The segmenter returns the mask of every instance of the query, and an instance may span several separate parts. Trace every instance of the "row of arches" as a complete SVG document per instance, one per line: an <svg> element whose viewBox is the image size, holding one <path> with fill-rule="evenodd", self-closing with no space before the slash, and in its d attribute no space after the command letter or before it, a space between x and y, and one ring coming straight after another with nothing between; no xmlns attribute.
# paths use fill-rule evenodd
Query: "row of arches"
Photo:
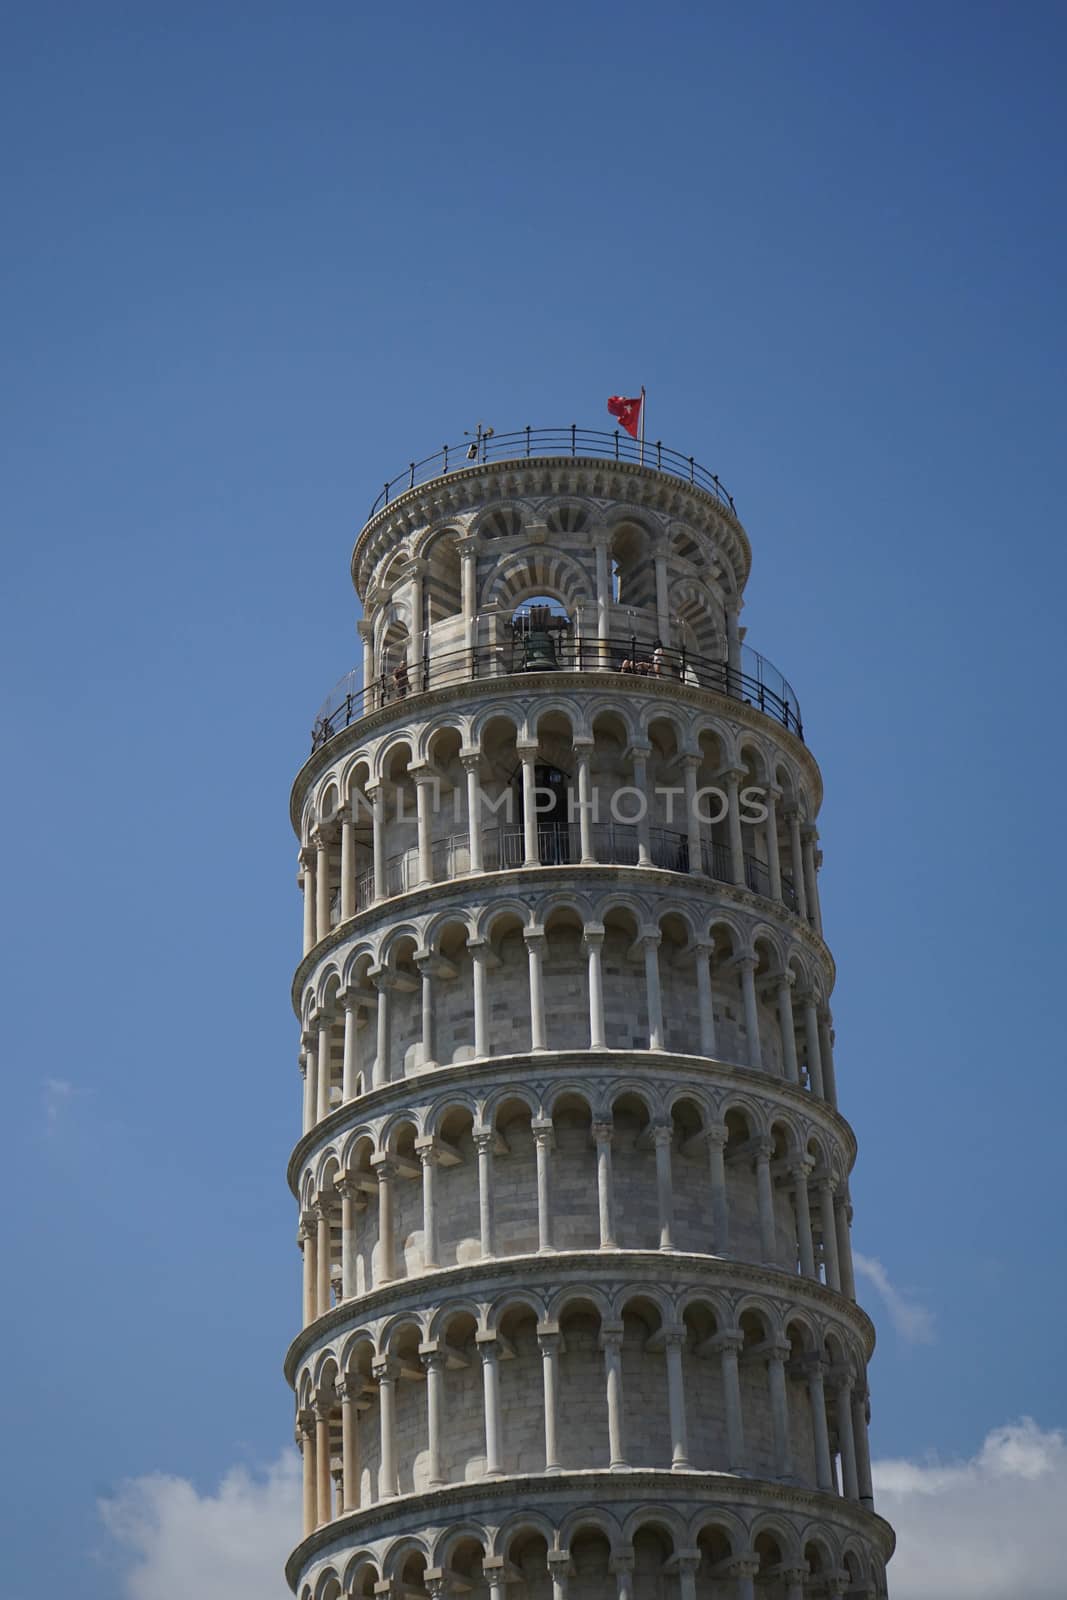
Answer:
<svg viewBox="0 0 1067 1600"><path fill-rule="evenodd" d="M806 946L786 939L773 925L707 909L698 898L679 899L664 913L658 896L635 897L613 886L596 895L544 891L523 900L503 896L441 908L384 927L329 954L308 979L301 1003L305 1133L337 1109L369 1091L443 1065L507 1055L567 1050L668 1052L736 1063L803 1089L836 1106L832 1021L824 996L828 983L823 962Z"/></svg>
<svg viewBox="0 0 1067 1600"><path fill-rule="evenodd" d="M724 1298L695 1289L675 1302L655 1285L631 1285L612 1294L594 1283L566 1285L546 1301L529 1292L505 1294L490 1309L460 1299L415 1314L398 1313L378 1329L355 1327L337 1350L320 1351L296 1378L298 1431L305 1466L305 1532L348 1512L404 1495L480 1479L597 1470L705 1471L763 1478L820 1490L871 1506L864 1360L850 1333L836 1326L815 1328L810 1315L745 1295L729 1308Z"/></svg>
<svg viewBox="0 0 1067 1600"><path fill-rule="evenodd" d="M305 955L336 926L374 905L428 884L521 866L605 864L664 869L749 890L820 930L817 834L807 815L813 803L794 763L771 742L717 720L649 708L642 719L624 695L586 710L572 698L551 698L530 715L504 701L467 720L455 715L383 738L325 775L305 801L300 855Z"/></svg>
<svg viewBox="0 0 1067 1600"><path fill-rule="evenodd" d="M433 1539L418 1535L387 1540L381 1552L360 1548L344 1563L326 1562L313 1581L299 1588L299 1600L334 1600L407 1594L413 1600L442 1600L450 1594L472 1595L473 1600L758 1600L803 1600L807 1597L852 1596L856 1600L882 1600L886 1594L884 1560L860 1535L816 1518L801 1524L778 1512L757 1512L749 1521L735 1511L701 1509L687 1518L674 1507L644 1505L630 1514L614 1516L608 1507L573 1509L556 1522L548 1511L519 1510L496 1531L466 1516Z"/></svg>
<svg viewBox="0 0 1067 1600"><path fill-rule="evenodd" d="M762 1112L742 1095L726 1096L717 1115L693 1093L679 1091L661 1115L640 1083L622 1081L606 1091L564 1079L545 1100L514 1083L480 1101L446 1094L421 1117L406 1110L355 1130L320 1154L300 1180L304 1325L387 1283L473 1262L562 1251L653 1250L705 1254L759 1263L805 1277L855 1299L850 1202L841 1153L826 1135L775 1111Z"/></svg>

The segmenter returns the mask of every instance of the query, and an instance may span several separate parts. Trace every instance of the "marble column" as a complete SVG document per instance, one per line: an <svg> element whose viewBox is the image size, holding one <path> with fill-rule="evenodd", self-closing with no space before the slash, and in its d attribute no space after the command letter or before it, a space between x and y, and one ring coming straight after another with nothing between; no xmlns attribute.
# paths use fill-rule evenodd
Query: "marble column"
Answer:
<svg viewBox="0 0 1067 1600"><path fill-rule="evenodd" d="M333 1010L323 1008L316 1013L313 1019L317 1028L317 1105L316 1109L317 1121L321 1122L330 1112L332 1027L334 1020Z"/></svg>
<svg viewBox="0 0 1067 1600"><path fill-rule="evenodd" d="M491 952L488 941L483 939L470 939L467 947L472 959L472 973L474 1024L474 1055L479 1058L489 1056L490 1052L487 973Z"/></svg>
<svg viewBox="0 0 1067 1600"><path fill-rule="evenodd" d="M602 966L602 950L605 930L601 924L585 924L583 932L583 948L587 959L590 1050L602 1050L606 1048Z"/></svg>
<svg viewBox="0 0 1067 1600"><path fill-rule="evenodd" d="M651 863L651 845L648 784L647 777L647 758L650 753L650 746L634 746L630 748L628 754L632 764L633 786L641 796L643 802L636 817L636 827L638 851L638 867L649 867Z"/></svg>
<svg viewBox="0 0 1067 1600"><path fill-rule="evenodd" d="M473 1134L477 1151L478 1173L480 1250L483 1260L493 1256L493 1199L492 1166L496 1134L491 1128L476 1127Z"/></svg>
<svg viewBox="0 0 1067 1600"><path fill-rule="evenodd" d="M595 864L596 859L592 841L593 801L591 787L591 759L593 740L575 738L573 742L577 776L579 837L580 845L580 860L583 865Z"/></svg>
<svg viewBox="0 0 1067 1600"><path fill-rule="evenodd" d="M355 1178L346 1174L335 1181L335 1186L341 1198L342 1228L342 1299L347 1300L353 1298L357 1292L356 1277L357 1252L358 1244L357 1215L366 1205Z"/></svg>
<svg viewBox="0 0 1067 1600"><path fill-rule="evenodd" d="M763 803L767 811L767 816L763 825L764 829L770 893L771 898L778 902L783 901L780 855L778 841L776 806L779 792L769 786L764 790Z"/></svg>
<svg viewBox="0 0 1067 1600"><path fill-rule="evenodd" d="M312 838L316 853L315 877L316 893L316 939L320 941L328 936L330 929L330 890L329 847L325 832L320 828L314 831Z"/></svg>
<svg viewBox="0 0 1067 1600"><path fill-rule="evenodd" d="M824 1174L819 1181L818 1186L826 1284L831 1289L840 1292L841 1282L837 1251L836 1223L834 1201L834 1182L830 1176Z"/></svg>
<svg viewBox="0 0 1067 1600"><path fill-rule="evenodd" d="M395 1498L399 1494L396 1440L396 1385L399 1375L398 1363L388 1357L375 1359L372 1365L372 1374L378 1387L380 1436L379 1499L383 1500Z"/></svg>
<svg viewBox="0 0 1067 1600"><path fill-rule="evenodd" d="M420 1346L420 1359L426 1378L427 1434L427 1486L433 1488L441 1486L444 1482L442 1454L444 1397L446 1361L445 1353L435 1344Z"/></svg>
<svg viewBox="0 0 1067 1600"><path fill-rule="evenodd" d="M746 883L743 838L740 814L739 791L739 781L744 774L737 770L730 770L722 775L725 780L728 806L727 818L732 880L735 885L744 887Z"/></svg>
<svg viewBox="0 0 1067 1600"><path fill-rule="evenodd" d="M776 981L778 1015L782 1049L784 1075L787 1081L794 1084L799 1084L799 1074L793 1014L791 990L795 976L791 970L779 974Z"/></svg>
<svg viewBox="0 0 1067 1600"><path fill-rule="evenodd" d="M672 1233L673 1215L673 1188L671 1158L672 1129L670 1123L659 1123L652 1126L652 1138L655 1150L658 1219L659 1223L659 1248L663 1250L673 1249Z"/></svg>
<svg viewBox="0 0 1067 1600"><path fill-rule="evenodd" d="M658 928L653 930L643 930L639 936L644 958L648 1019L649 1023L649 1050L662 1050L664 1046L664 1034L659 966L659 950L661 934Z"/></svg>
<svg viewBox="0 0 1067 1600"><path fill-rule="evenodd" d="M527 927L524 931L528 960L531 1052L542 1052L546 1049L545 1016L542 969L546 941L543 929Z"/></svg>
<svg viewBox="0 0 1067 1600"><path fill-rule="evenodd" d="M371 1164L376 1173L378 1184L378 1234L377 1271L375 1275L374 1288L395 1278L394 1240L393 1187L396 1170L391 1160L386 1155L378 1155L371 1158Z"/></svg>
<svg viewBox="0 0 1067 1600"><path fill-rule="evenodd" d="M859 1489L855 1443L853 1433L852 1404L852 1379L850 1373L835 1374L835 1397L837 1426L841 1465L842 1491L845 1498L854 1501L859 1501Z"/></svg>
<svg viewBox="0 0 1067 1600"><path fill-rule="evenodd" d="M609 1121L593 1122L591 1131L595 1142L596 1156L600 1249L616 1249L614 1213L614 1190L612 1168L612 1153L613 1123Z"/></svg>
<svg viewBox="0 0 1067 1600"><path fill-rule="evenodd" d="M522 802L524 839L524 866L530 867L540 865L538 839L538 816L536 808L536 767L537 745L518 745L517 750L521 763Z"/></svg>
<svg viewBox="0 0 1067 1600"><path fill-rule="evenodd" d="M828 1492L833 1489L833 1472L830 1452L823 1377L824 1365L820 1357L810 1357L808 1361L808 1386L815 1447L817 1487Z"/></svg>
<svg viewBox="0 0 1067 1600"><path fill-rule="evenodd" d="M810 1091L819 1099L825 1098L824 1081L817 1011L814 995L809 992L802 996L805 1033L805 1052L807 1061Z"/></svg>
<svg viewBox="0 0 1067 1600"><path fill-rule="evenodd" d="M694 948L698 998L701 1055L715 1060L716 1052L716 1041L710 961L713 953L713 946L708 943L697 943Z"/></svg>
<svg viewBox="0 0 1067 1600"><path fill-rule="evenodd" d="M697 805L697 773L701 760L700 754L686 754L682 757L689 873L700 874L703 870L701 842L700 818Z"/></svg>
<svg viewBox="0 0 1067 1600"><path fill-rule="evenodd" d="M300 874L303 896L303 953L306 957L316 943L316 898L314 865L315 853L313 849L306 847L299 852Z"/></svg>
<svg viewBox="0 0 1067 1600"><path fill-rule="evenodd" d="M413 772L416 788L417 850L418 870L417 886L422 886L433 882L432 842L433 808L439 794L438 780L432 772L418 770Z"/></svg>
<svg viewBox="0 0 1067 1600"><path fill-rule="evenodd" d="M315 1453L315 1421L312 1413L302 1413L298 1426L298 1438L302 1459L302 1519L303 1535L307 1538L314 1530L317 1523L317 1479Z"/></svg>
<svg viewBox="0 0 1067 1600"><path fill-rule="evenodd" d="M320 1526L332 1520L332 1505L330 1465L330 1444L329 1421L331 1409L331 1398L320 1394L314 1402L315 1428L316 1508L316 1523Z"/></svg>
<svg viewBox="0 0 1067 1600"><path fill-rule="evenodd" d="M337 1390L342 1406L342 1495L343 1507L346 1512L359 1509L361 1468L358 1426L358 1404L362 1383L356 1374L350 1374L337 1384Z"/></svg>
<svg viewBox="0 0 1067 1600"><path fill-rule="evenodd" d="M794 1203L796 1215L800 1272L804 1277L817 1279L811 1223L808 1182L813 1164L807 1160L800 1160L793 1163L789 1170L794 1182Z"/></svg>
<svg viewBox="0 0 1067 1600"><path fill-rule="evenodd" d="M774 1212L773 1191L770 1164L773 1153L773 1143L768 1137L754 1140L761 1251L763 1262L770 1265L776 1264L777 1254L776 1229Z"/></svg>
<svg viewBox="0 0 1067 1600"><path fill-rule="evenodd" d="M739 1330L727 1330L713 1337L709 1347L719 1354L721 1378L723 1388L727 1443L727 1470L733 1474L744 1471L745 1450L738 1356L743 1344L743 1338Z"/></svg>
<svg viewBox="0 0 1067 1600"><path fill-rule="evenodd" d="M483 1392L486 1458L485 1477L490 1478L503 1476L499 1380L499 1348L495 1335L485 1336L479 1334L477 1338L483 1371Z"/></svg>
<svg viewBox="0 0 1067 1600"><path fill-rule="evenodd" d="M483 872L483 827L481 801L480 772L481 757L479 752L466 752L461 756L466 778L467 816L470 870L472 874Z"/></svg>
<svg viewBox="0 0 1067 1600"><path fill-rule="evenodd" d="M436 1191L436 1176L440 1157L435 1138L430 1137L416 1139L415 1147L421 1166L423 1223L423 1270L435 1268L440 1265L438 1234L438 1211Z"/></svg>
<svg viewBox="0 0 1067 1600"><path fill-rule="evenodd" d="M724 1151L728 1136L726 1127L722 1124L709 1126L707 1137L709 1156L712 1228L712 1246L715 1254L722 1256L729 1253L729 1213L725 1170Z"/></svg>
<svg viewBox="0 0 1067 1600"><path fill-rule="evenodd" d="M739 957L734 964L740 972L748 1055L748 1065L757 1070L762 1070L762 1057L757 1000L754 975L758 959L753 955Z"/></svg>
<svg viewBox="0 0 1067 1600"><path fill-rule="evenodd" d="M792 1353L789 1340L776 1340L771 1343L767 1357L768 1384L770 1392L775 1451L775 1467L777 1477L784 1480L792 1475L792 1459L785 1363Z"/></svg>
<svg viewBox="0 0 1067 1600"><path fill-rule="evenodd" d="M559 1358L562 1340L557 1327L545 1325L538 1328L538 1343L542 1358L543 1393L545 1442L545 1473L557 1474L562 1470L559 1455L558 1424L559 1380Z"/></svg>
<svg viewBox="0 0 1067 1600"><path fill-rule="evenodd" d="M623 1334L622 1324L612 1325L604 1324L601 1329L600 1344L604 1355L608 1420L609 1450L609 1470L619 1470L628 1467L625 1450L623 1428L623 1399L621 1350Z"/></svg>
<svg viewBox="0 0 1067 1600"><path fill-rule="evenodd" d="M668 1406L672 1444L672 1471L687 1471L692 1468L688 1456L688 1447L682 1355L685 1339L684 1325L664 1330L664 1348L667 1372Z"/></svg>
<svg viewBox="0 0 1067 1600"><path fill-rule="evenodd" d="M341 826L340 893L341 893L340 912L341 920L346 921L354 915L356 910L355 891L355 855L354 842L356 801L352 800L343 814Z"/></svg>
<svg viewBox="0 0 1067 1600"><path fill-rule="evenodd" d="M554 1128L551 1119L534 1119L531 1125L535 1142L536 1160L536 1177L538 1220L538 1253L550 1253L553 1249L551 1234L551 1154L554 1147Z"/></svg>

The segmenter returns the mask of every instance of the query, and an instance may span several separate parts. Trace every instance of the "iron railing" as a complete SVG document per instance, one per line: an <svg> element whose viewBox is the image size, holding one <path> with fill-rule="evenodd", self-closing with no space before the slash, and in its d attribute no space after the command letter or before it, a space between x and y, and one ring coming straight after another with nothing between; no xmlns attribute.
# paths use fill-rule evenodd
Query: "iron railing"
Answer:
<svg viewBox="0 0 1067 1600"><path fill-rule="evenodd" d="M427 650L415 666L406 663L362 685L356 668L339 681L322 706L312 730L312 751L369 711L409 696L456 682L505 676L528 671L578 670L643 677L705 688L757 707L803 740L803 727L796 693L774 666L747 645L742 647L739 668L680 649L642 642L636 636L580 639L565 630L554 635L546 658L543 639L534 657L529 634L511 631L498 643L436 653Z"/></svg>
<svg viewBox="0 0 1067 1600"><path fill-rule="evenodd" d="M732 514L736 516L735 502L717 475L696 462L694 458L664 446L661 441L642 442L617 429L612 432L583 429L574 424L560 428L527 428L505 433L482 433L458 445L447 445L421 460L409 462L406 469L384 484L369 513L368 521L396 496L419 485L474 464L552 456L603 458L642 464L684 480L709 493Z"/></svg>

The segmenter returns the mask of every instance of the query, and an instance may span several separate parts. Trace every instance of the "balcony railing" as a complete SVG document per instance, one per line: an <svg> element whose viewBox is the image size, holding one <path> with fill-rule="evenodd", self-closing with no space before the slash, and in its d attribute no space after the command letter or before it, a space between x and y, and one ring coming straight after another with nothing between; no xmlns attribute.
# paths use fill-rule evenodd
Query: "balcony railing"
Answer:
<svg viewBox="0 0 1067 1600"><path fill-rule="evenodd" d="M493 872L521 868L525 861L525 832L521 823L482 829L482 871ZM591 844L596 863L605 865L638 866L639 842L636 824L591 824ZM541 823L537 829L538 863L543 866L578 864L581 859L580 829L578 823ZM431 861L434 884L460 878L471 871L469 833L459 833L433 843ZM675 830L653 827L649 829L649 851L652 865L671 872L690 873L689 837ZM385 898L391 898L415 890L420 884L417 846L388 857L385 863ZM721 883L733 883L732 855L728 845L717 841L701 841L701 871L709 878ZM745 885L754 893L772 900L770 873L765 862L747 851L744 856ZM356 906L364 909L374 901L376 880L372 868L361 873L356 879ZM782 900L792 911L798 910L793 878L781 872ZM332 922L338 922L340 894L335 894Z"/></svg>
<svg viewBox="0 0 1067 1600"><path fill-rule="evenodd" d="M312 729L312 751L369 711L453 683L494 678L529 672L574 671L607 673L704 688L756 707L803 740L803 728L798 701L790 685L770 662L744 645L738 667L680 649L645 643L634 636L582 640L560 631L546 648L544 639L532 646L529 634L511 633L501 643L436 653L427 651L415 666L405 665L363 686L355 670L344 677L327 698Z"/></svg>
<svg viewBox="0 0 1067 1600"><path fill-rule="evenodd" d="M618 430L612 432L582 429L574 424L560 428L531 428L503 433L483 433L458 445L447 445L421 460L409 462L407 468L386 483L369 511L368 521L397 496L414 487L476 464L533 458L566 456L626 461L653 468L689 482L713 496L730 513L736 515L735 503L716 473L696 463L695 459L664 446L661 441L641 442Z"/></svg>

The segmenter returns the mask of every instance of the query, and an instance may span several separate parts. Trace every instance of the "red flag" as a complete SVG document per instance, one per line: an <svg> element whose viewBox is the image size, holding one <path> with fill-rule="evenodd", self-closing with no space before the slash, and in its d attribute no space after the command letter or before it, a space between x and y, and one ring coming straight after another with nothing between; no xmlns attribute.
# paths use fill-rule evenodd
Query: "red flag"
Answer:
<svg viewBox="0 0 1067 1600"><path fill-rule="evenodd" d="M643 399L643 395L635 398L611 396L607 402L608 413L617 418L623 428L633 437L637 438Z"/></svg>

